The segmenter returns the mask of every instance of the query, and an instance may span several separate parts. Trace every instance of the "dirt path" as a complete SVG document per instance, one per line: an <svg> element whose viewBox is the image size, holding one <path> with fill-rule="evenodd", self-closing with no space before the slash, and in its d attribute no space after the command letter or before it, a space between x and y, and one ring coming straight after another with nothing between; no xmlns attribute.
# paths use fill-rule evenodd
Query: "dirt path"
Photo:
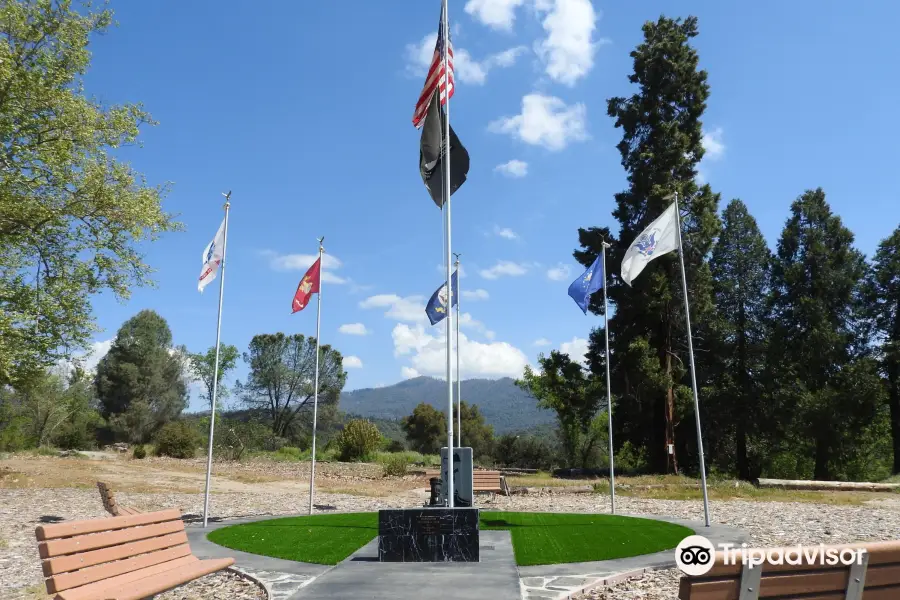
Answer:
<svg viewBox="0 0 900 600"><path fill-rule="evenodd" d="M93 488L97 481L104 481L117 490L144 493L162 492L201 493L205 485L205 459L181 460L165 458L132 459L126 456L103 452L91 452L86 457L51 457L16 455L0 461L0 488ZM216 463L213 470L213 491L217 493L279 493L309 491L309 464L300 462L249 461L238 463ZM364 496L386 496L422 487L423 483L414 477L384 479L378 465L317 462L317 489L338 492L350 492Z"/></svg>

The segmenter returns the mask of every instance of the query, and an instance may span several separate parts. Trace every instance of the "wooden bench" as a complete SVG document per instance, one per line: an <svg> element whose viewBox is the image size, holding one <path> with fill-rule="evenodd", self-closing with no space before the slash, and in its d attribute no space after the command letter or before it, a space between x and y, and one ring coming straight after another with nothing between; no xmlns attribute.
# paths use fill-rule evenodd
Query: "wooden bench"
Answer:
<svg viewBox="0 0 900 600"><path fill-rule="evenodd" d="M473 493L489 493L493 495L498 493L509 496L509 491L504 478L499 471L473 470ZM430 480L432 477L440 478L441 474L439 470L426 470L426 478Z"/></svg>
<svg viewBox="0 0 900 600"><path fill-rule="evenodd" d="M97 482L97 486L100 493L102 503L107 512L114 516L132 515L142 513L139 510L117 504L113 492L105 482Z"/></svg>
<svg viewBox="0 0 900 600"><path fill-rule="evenodd" d="M36 533L47 591L58 600L138 600L151 597L203 576L226 568L234 564L234 559L200 560L192 554L179 509L132 515L37 526Z"/></svg>
<svg viewBox="0 0 900 600"><path fill-rule="evenodd" d="M707 574L697 577L683 576L680 582L679 600L858 600L897 600L900 596L900 541L890 542L864 543L824 547L835 550L866 550L861 564L844 565L840 563L830 567L827 556L823 566L817 554L811 564L804 557L799 565L767 563L751 568L743 565L742 550L737 550L737 561L729 557L729 564L725 563L726 554L717 551L713 567ZM822 549L817 546L803 547L808 552ZM783 552L795 551L797 547L779 549ZM786 556L796 563L795 552Z"/></svg>

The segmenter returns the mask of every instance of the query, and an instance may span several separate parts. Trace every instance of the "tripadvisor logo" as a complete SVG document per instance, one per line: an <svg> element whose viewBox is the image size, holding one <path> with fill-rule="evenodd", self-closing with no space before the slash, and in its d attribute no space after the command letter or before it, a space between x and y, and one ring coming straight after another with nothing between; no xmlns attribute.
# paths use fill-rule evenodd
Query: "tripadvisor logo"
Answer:
<svg viewBox="0 0 900 600"><path fill-rule="evenodd" d="M815 546L797 546L785 548L755 549L743 544L738 550L735 544L725 543L719 545L723 555L723 565L743 564L751 569L767 564L776 565L806 565L834 566L838 564L846 566L864 564L866 551L863 547L859 549L826 547L822 544ZM709 572L715 563L716 548L707 538L697 535L691 535L682 540L676 548L676 564L683 573L690 576L702 576Z"/></svg>
<svg viewBox="0 0 900 600"><path fill-rule="evenodd" d="M697 535L693 535L685 538L680 542L676 548L676 563L679 569L688 576L700 576L705 574L711 570L714 562L715 552L715 548L711 542L705 537Z"/></svg>

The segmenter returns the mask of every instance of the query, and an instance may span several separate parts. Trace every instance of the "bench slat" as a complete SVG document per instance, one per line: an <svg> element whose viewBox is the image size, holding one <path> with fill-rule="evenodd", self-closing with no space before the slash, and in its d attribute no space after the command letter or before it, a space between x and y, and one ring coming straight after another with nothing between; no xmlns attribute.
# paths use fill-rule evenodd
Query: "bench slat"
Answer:
<svg viewBox="0 0 900 600"><path fill-rule="evenodd" d="M103 548L184 531L184 523L179 520L165 522L139 527L130 528L78 536L38 543L41 558L46 558Z"/></svg>
<svg viewBox="0 0 900 600"><path fill-rule="evenodd" d="M48 559L43 561L42 566L45 578L55 575L104 563L133 557L138 555L188 543L188 539L185 531L102 549Z"/></svg>
<svg viewBox="0 0 900 600"><path fill-rule="evenodd" d="M114 600L141 600L198 578L221 570L234 564L233 558L196 561L197 563L170 570L158 575L144 578L126 586L111 588L106 593Z"/></svg>
<svg viewBox="0 0 900 600"><path fill-rule="evenodd" d="M37 526L36 533L38 541L43 541L111 530L176 520L180 521L181 515L177 508L149 513L141 513L130 516L123 516L108 518Z"/></svg>
<svg viewBox="0 0 900 600"><path fill-rule="evenodd" d="M49 593L54 593L104 580L108 580L116 576L131 572L138 572L142 569L155 565L165 563L191 555L191 550L187 544L178 546L110 563L105 563L68 573L57 575L47 580L46 584Z"/></svg>
<svg viewBox="0 0 900 600"><path fill-rule="evenodd" d="M151 566L141 570L120 575L107 580L63 591L57 594L58 600L91 600L95 598L99 598L98 593L104 590L129 585L147 577L160 577L167 571L200 562L197 558L192 555L171 561ZM108 598L105 594L101 597Z"/></svg>
<svg viewBox="0 0 900 600"><path fill-rule="evenodd" d="M825 546L826 550L830 548L839 549L867 549L869 556L869 566L883 564L900 563L900 541L857 543L842 545L831 545ZM739 576L742 569L742 551L738 550L736 554L736 564L724 565L725 555L722 551L716 552L714 567L702 578L729 576ZM818 564L811 564L792 565L784 563L780 565L765 565L766 573L785 571L793 572L815 570L822 570L823 566ZM792 548L785 548L781 550L792 550Z"/></svg>

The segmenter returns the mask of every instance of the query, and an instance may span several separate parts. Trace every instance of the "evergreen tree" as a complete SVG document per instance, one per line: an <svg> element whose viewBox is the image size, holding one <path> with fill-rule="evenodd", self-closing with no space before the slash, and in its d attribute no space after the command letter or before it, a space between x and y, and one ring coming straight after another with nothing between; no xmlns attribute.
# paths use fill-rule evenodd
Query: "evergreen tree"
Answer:
<svg viewBox="0 0 900 600"><path fill-rule="evenodd" d="M708 319L713 307L712 281L706 259L720 226L717 214L718 196L706 185L699 188L695 182L697 165L704 155L701 119L709 92L706 72L698 69L698 54L689 41L698 35L697 18L675 19L663 17L643 25L644 41L631 53L635 70L628 80L639 88L630 98L610 98L607 111L624 134L618 146L630 187L617 195L614 216L622 229L617 240L607 228L578 229L581 249L574 252L575 258L586 267L598 256L604 238L612 244L607 256L609 297L616 310L610 335L612 357L612 391L618 400L614 423L619 431L617 443L630 442L645 453L651 469L658 472L678 471L677 453L668 454L668 444L686 453L696 446L694 433L674 439L680 420L693 432L690 381L685 379L688 363L681 277L675 253L653 260L630 288L621 279L617 269L634 238L670 204L672 193L678 192L682 216L683 240L697 355L702 360ZM588 359L593 369L602 364L603 335L594 331ZM589 305L592 312L602 315L602 299L598 293Z"/></svg>
<svg viewBox="0 0 900 600"><path fill-rule="evenodd" d="M785 450L801 456L805 444L813 458L813 478L830 479L839 469L841 456L854 448L863 432L877 419L883 391L873 361L866 355L868 345L862 330L861 293L867 267L864 256L853 247L854 236L831 211L822 188L804 193L794 203L779 242L772 270L772 329L767 364L769 387L768 393L781 409L775 422L783 424L785 431L775 433L786 443Z"/></svg>
<svg viewBox="0 0 900 600"><path fill-rule="evenodd" d="M712 383L713 393L710 402L720 424L734 440L734 446L728 457L733 456L737 473L741 479L748 480L759 475L758 468L751 469L748 453L748 437L757 433L763 411L760 405L762 394L761 376L763 372L767 337L767 297L772 256L754 218L750 215L743 201L736 199L729 203L722 215L723 230L712 253L710 266L713 275L717 315L718 343L710 358L719 365Z"/></svg>
<svg viewBox="0 0 900 600"><path fill-rule="evenodd" d="M881 365L887 378L890 413L891 432L893 445L893 473L900 473L900 226L890 236L881 242L874 258L874 262L867 288L866 298L868 311L881 342L880 349Z"/></svg>
<svg viewBox="0 0 900 600"><path fill-rule="evenodd" d="M132 442L146 442L161 426L177 417L187 407L188 391L185 375L186 359L172 347L172 332L165 320L155 311L144 309L121 326L109 351L98 364L95 383L102 415L127 434Z"/></svg>

